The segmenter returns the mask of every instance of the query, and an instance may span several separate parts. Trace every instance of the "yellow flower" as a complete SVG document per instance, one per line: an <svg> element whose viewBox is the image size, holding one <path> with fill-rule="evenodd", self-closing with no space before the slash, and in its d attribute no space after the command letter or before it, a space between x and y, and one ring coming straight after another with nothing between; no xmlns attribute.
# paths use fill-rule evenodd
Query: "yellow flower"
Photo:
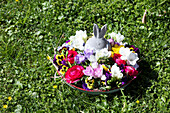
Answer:
<svg viewBox="0 0 170 113"><path fill-rule="evenodd" d="M115 44L113 48L112 46L113 53L119 54L119 51L121 47L125 47L122 45L120 45L120 46L116 44Z"/></svg>
<svg viewBox="0 0 170 113"><path fill-rule="evenodd" d="M12 98L10 95L8 98L9 101L13 99Z"/></svg>
<svg viewBox="0 0 170 113"><path fill-rule="evenodd" d="M71 42L68 42L69 45L71 45Z"/></svg>
<svg viewBox="0 0 170 113"><path fill-rule="evenodd" d="M53 88L57 88L57 85L54 85Z"/></svg>
<svg viewBox="0 0 170 113"><path fill-rule="evenodd" d="M49 56L47 56L47 59L50 60L52 58Z"/></svg>
<svg viewBox="0 0 170 113"><path fill-rule="evenodd" d="M64 58L64 55L62 54L60 55L56 55L56 57L57 61L56 61L59 66L62 66L63 65L62 62Z"/></svg>
<svg viewBox="0 0 170 113"><path fill-rule="evenodd" d="M137 100L136 103L139 104L139 100Z"/></svg>
<svg viewBox="0 0 170 113"><path fill-rule="evenodd" d="M8 106L9 105L2 105L4 106L2 107L6 109Z"/></svg>
<svg viewBox="0 0 170 113"><path fill-rule="evenodd" d="M75 48L73 48L72 51L75 51Z"/></svg>
<svg viewBox="0 0 170 113"><path fill-rule="evenodd" d="M102 80L101 82L104 86L105 85L105 81Z"/></svg>
<svg viewBox="0 0 170 113"><path fill-rule="evenodd" d="M64 55L62 54L60 55L56 55L56 59L60 59L63 60L64 59Z"/></svg>
<svg viewBox="0 0 170 113"><path fill-rule="evenodd" d="M15 0L17 2L20 0Z"/></svg>
<svg viewBox="0 0 170 113"><path fill-rule="evenodd" d="M108 69L104 64L102 66L105 71L109 71L109 67Z"/></svg>
<svg viewBox="0 0 170 113"><path fill-rule="evenodd" d="M133 51L135 49L131 47L129 49Z"/></svg>
<svg viewBox="0 0 170 113"><path fill-rule="evenodd" d="M68 69L68 67L67 67L64 65L63 64L61 71L60 69L60 73L64 75L64 74Z"/></svg>
<svg viewBox="0 0 170 113"><path fill-rule="evenodd" d="M111 56L109 57L113 58L114 56L114 52L111 51Z"/></svg>
<svg viewBox="0 0 170 113"><path fill-rule="evenodd" d="M57 59L57 64L60 66L64 65L62 64L62 60L61 59Z"/></svg>
<svg viewBox="0 0 170 113"><path fill-rule="evenodd" d="M87 84L87 88L92 89L93 89L94 85L94 79L92 79L88 80L88 79L89 78L85 79L85 83Z"/></svg>
<svg viewBox="0 0 170 113"><path fill-rule="evenodd" d="M135 53L134 48L130 47L131 48L129 48L131 52L132 50L132 53Z"/></svg>
<svg viewBox="0 0 170 113"><path fill-rule="evenodd" d="M67 50L67 47L64 47L60 50L59 51L61 54L63 52L65 54Z"/></svg>

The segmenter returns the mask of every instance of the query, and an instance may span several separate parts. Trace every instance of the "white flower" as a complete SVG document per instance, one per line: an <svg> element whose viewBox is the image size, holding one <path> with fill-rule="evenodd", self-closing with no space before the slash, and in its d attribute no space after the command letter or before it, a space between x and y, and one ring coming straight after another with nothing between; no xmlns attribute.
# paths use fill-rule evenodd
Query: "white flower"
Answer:
<svg viewBox="0 0 170 113"><path fill-rule="evenodd" d="M83 39L86 43L87 39L87 36L86 31L85 31L79 30L81 31L76 31L76 35L74 35L78 38L79 38Z"/></svg>
<svg viewBox="0 0 170 113"><path fill-rule="evenodd" d="M81 50L84 50L84 45L83 47L84 41L81 39L76 39L72 41L71 44L73 47Z"/></svg>
<svg viewBox="0 0 170 113"><path fill-rule="evenodd" d="M128 57L127 58L127 64L130 65L135 65L137 60L139 60L138 55L137 53L130 53Z"/></svg>
<svg viewBox="0 0 170 113"><path fill-rule="evenodd" d="M120 43L124 40L124 36L120 34L120 32L117 34L113 32L108 34L108 35L112 37L110 38L112 38L118 42Z"/></svg>
<svg viewBox="0 0 170 113"><path fill-rule="evenodd" d="M110 76L117 78L117 79L121 79L123 76L123 74L122 74L120 69L119 68L116 64L114 64L111 69L111 71L112 75Z"/></svg>
<svg viewBox="0 0 170 113"><path fill-rule="evenodd" d="M97 62L95 55L90 55L90 58L87 59L91 62Z"/></svg>
<svg viewBox="0 0 170 113"><path fill-rule="evenodd" d="M74 36L70 36L69 40L70 40L72 46L75 48L82 50L84 50L84 46L83 46L86 40L87 40L87 36L86 31L85 31L79 30L81 31L76 31L76 35Z"/></svg>
<svg viewBox="0 0 170 113"><path fill-rule="evenodd" d="M92 62L91 65L93 69L98 67L98 63L96 62Z"/></svg>
<svg viewBox="0 0 170 113"><path fill-rule="evenodd" d="M108 35L115 40L114 38L115 38L117 34L113 32L111 33L108 34Z"/></svg>
<svg viewBox="0 0 170 113"><path fill-rule="evenodd" d="M63 43L61 47L60 45L57 49L57 51L59 51L64 47L69 47L69 51L70 50L73 48L71 44L70 46L69 43Z"/></svg>
<svg viewBox="0 0 170 113"><path fill-rule="evenodd" d="M118 43L119 41L119 43L123 41L124 40L124 36L119 33L117 34L116 35L116 39Z"/></svg>
<svg viewBox="0 0 170 113"><path fill-rule="evenodd" d="M69 40L72 42L74 40L76 40L76 37L74 36L70 36Z"/></svg>
<svg viewBox="0 0 170 113"><path fill-rule="evenodd" d="M105 49L102 49L98 51L96 51L96 56L95 54L97 61L99 58L106 57L110 57L111 56L111 52L110 50L109 52L107 48L103 48Z"/></svg>
<svg viewBox="0 0 170 113"><path fill-rule="evenodd" d="M127 59L131 52L129 48L127 48L121 47L119 51L119 52L122 56L121 57L122 60L127 60Z"/></svg>

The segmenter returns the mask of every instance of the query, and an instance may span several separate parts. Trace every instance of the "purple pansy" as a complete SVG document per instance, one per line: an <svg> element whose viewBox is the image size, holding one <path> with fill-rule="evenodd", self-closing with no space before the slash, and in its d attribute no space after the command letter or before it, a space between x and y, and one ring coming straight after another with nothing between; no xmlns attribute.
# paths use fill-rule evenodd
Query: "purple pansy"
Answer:
<svg viewBox="0 0 170 113"><path fill-rule="evenodd" d="M106 72L105 76L106 74L106 80L105 81L107 86L107 81L111 79L111 73L107 72Z"/></svg>
<svg viewBox="0 0 170 113"><path fill-rule="evenodd" d="M67 64L65 60L63 60L62 63L63 65L67 66Z"/></svg>
<svg viewBox="0 0 170 113"><path fill-rule="evenodd" d="M53 63L56 65L57 65L57 62L56 55L54 55ZM62 66L58 66L58 71L62 69Z"/></svg>
<svg viewBox="0 0 170 113"><path fill-rule="evenodd" d="M127 47L131 48L131 47L135 50L133 51L139 55L140 53L139 48L137 48L133 45L127 45Z"/></svg>
<svg viewBox="0 0 170 113"><path fill-rule="evenodd" d="M71 40L67 40L66 43L69 43L70 41Z"/></svg>
<svg viewBox="0 0 170 113"><path fill-rule="evenodd" d="M53 62L56 66L57 64L56 59L57 61L56 57L56 53L54 56Z"/></svg>
<svg viewBox="0 0 170 113"><path fill-rule="evenodd" d="M116 42L113 44L116 45L120 46L120 43Z"/></svg>
<svg viewBox="0 0 170 113"><path fill-rule="evenodd" d="M87 85L83 79L82 81L82 85L83 89L87 90L91 90L87 87Z"/></svg>

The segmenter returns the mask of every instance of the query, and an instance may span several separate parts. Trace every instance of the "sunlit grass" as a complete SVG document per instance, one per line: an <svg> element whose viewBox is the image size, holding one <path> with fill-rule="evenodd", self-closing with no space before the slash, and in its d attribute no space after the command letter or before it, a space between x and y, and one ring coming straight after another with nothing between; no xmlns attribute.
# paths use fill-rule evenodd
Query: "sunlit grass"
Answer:
<svg viewBox="0 0 170 113"><path fill-rule="evenodd" d="M168 29L169 21L168 12L169 14L168 1L155 2L154 0L150 0L143 2L139 0L133 1L120 1L118 0L113 2L95 1L91 2L87 1L79 1L71 2L68 0L63 1L45 0L32 1L28 0L12 0L8 1L1 1L0 4L0 112L64 112L68 113L73 112L95 113L116 112L168 112L169 98L169 70L169 39L168 34L170 33ZM100 27L107 23L108 27L108 33L113 32L120 32L126 37L125 41L138 47L141 53L140 58L140 73L136 80L131 83L127 88L116 93L105 95L90 95L74 90L62 82L62 78L58 78L54 81L55 68L47 59L47 55L53 56L53 47L57 46L57 43L64 33L64 36L60 44L67 40L70 36L75 35L76 30L86 30L89 36L93 30L93 23L97 23ZM142 18L146 8L147 9L146 20L146 24L142 24Z"/></svg>

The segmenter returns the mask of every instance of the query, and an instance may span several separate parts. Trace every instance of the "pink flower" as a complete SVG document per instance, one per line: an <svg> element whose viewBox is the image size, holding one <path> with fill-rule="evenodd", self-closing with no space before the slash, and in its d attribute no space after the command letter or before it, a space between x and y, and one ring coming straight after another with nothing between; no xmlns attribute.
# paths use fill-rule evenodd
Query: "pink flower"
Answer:
<svg viewBox="0 0 170 113"><path fill-rule="evenodd" d="M100 64L97 69L96 67L94 70L94 78L101 78L103 74L103 68Z"/></svg>
<svg viewBox="0 0 170 113"><path fill-rule="evenodd" d="M123 55L117 54L115 53L113 58L114 62L118 64L118 66L121 66L121 64L124 64L125 66L126 62L126 61L121 59L121 56Z"/></svg>
<svg viewBox="0 0 170 113"><path fill-rule="evenodd" d="M74 58L78 53L76 51L68 50L67 60L72 64L74 63Z"/></svg>
<svg viewBox="0 0 170 113"><path fill-rule="evenodd" d="M86 67L86 70L83 70L83 73L88 76L91 76L95 78L101 78L103 74L103 69L102 65L98 65L98 63L96 68L95 69L92 65L92 67L90 66Z"/></svg>
<svg viewBox="0 0 170 113"><path fill-rule="evenodd" d="M111 45L112 46L114 46L114 40L112 38L107 40Z"/></svg>
<svg viewBox="0 0 170 113"><path fill-rule="evenodd" d="M134 70L136 69L130 66L125 66L124 69L127 74L133 77L135 77L138 73L138 71L136 70Z"/></svg>
<svg viewBox="0 0 170 113"><path fill-rule="evenodd" d="M88 76L93 76L94 75L94 71L92 67L90 66L89 66L85 68L87 69L82 71L84 72L83 73Z"/></svg>
<svg viewBox="0 0 170 113"><path fill-rule="evenodd" d="M74 66L70 68L69 68L65 74L65 78L68 83L73 83L79 80L80 80L80 78L85 74L83 72L84 68L82 66L76 65Z"/></svg>

